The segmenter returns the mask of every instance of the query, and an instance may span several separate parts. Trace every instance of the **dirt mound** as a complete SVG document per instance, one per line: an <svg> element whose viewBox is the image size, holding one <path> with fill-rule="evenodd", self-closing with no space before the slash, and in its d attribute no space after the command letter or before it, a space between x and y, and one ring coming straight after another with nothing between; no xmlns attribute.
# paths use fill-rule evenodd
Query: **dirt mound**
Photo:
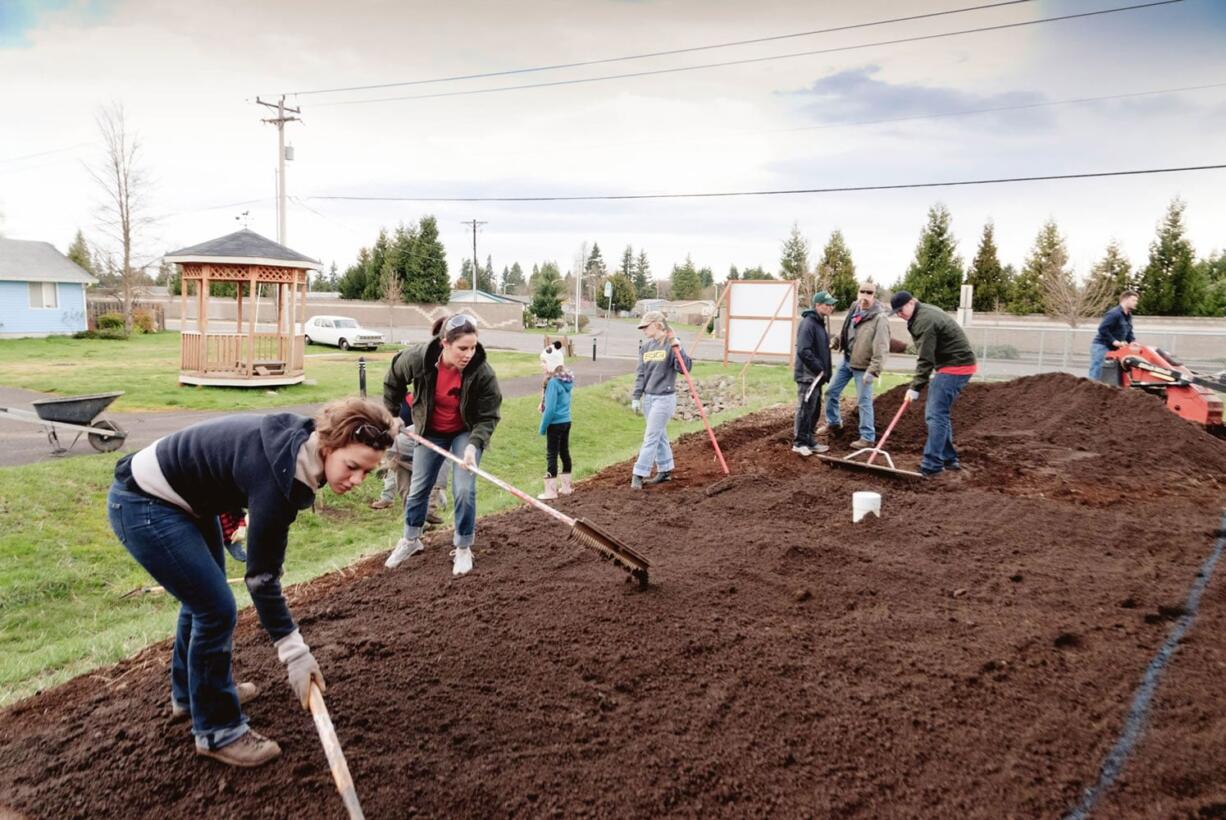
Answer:
<svg viewBox="0 0 1226 820"><path fill-rule="evenodd" d="M1206 491L1212 496L1220 495L1226 473L1226 442L1207 434L1204 429L1175 415L1157 398L1139 391L1127 392L1068 374L1046 374L1002 382L970 383L954 406L955 443L977 486L1008 488L1016 494L1079 494L1086 503L1108 503L1133 497L1139 489L1147 495ZM916 470L927 434L921 402L907 410L886 445L898 464ZM877 426L880 434L896 413L907 388L901 385L876 399ZM832 443L844 451L855 436L854 413L845 411L846 423Z"/></svg>
<svg viewBox="0 0 1226 820"><path fill-rule="evenodd" d="M294 591L294 611L329 680L328 703L368 816L600 815L809 816L1057 816L1074 806L1120 732L1135 686L1176 618L1217 530L1226 447L1143 396L1129 396L1061 376L969 387L955 410L958 442L972 474L958 480L909 484L843 471L790 453L790 408L755 414L718 431L735 478L720 492L706 492L722 477L704 432L679 442L677 481L642 491L629 490L629 463L610 468L558 503L565 512L595 521L652 558L652 584L644 593L591 553L565 542L566 529L539 513L521 509L481 521L472 575L451 579L445 533L432 535L426 553L392 573L375 561ZM236 771L194 757L185 728L167 721L167 644L0 712L0 804L35 817L344 816L310 719L293 701L267 639L247 612L236 635L237 674L265 689L247 710L255 727L281 742L285 758L262 770ZM1226 803L1226 772L1208 764L1174 772L1169 765L1153 776L1132 768L1127 790L1111 795L1111 816L1146 816L1161 794L1162 815L1188 815ZM1226 758L1226 707L1220 698L1174 685L1176 720L1155 716L1166 749L1193 730L1201 762ZM1224 633L1193 629L1167 675L1212 687L1226 653ZM883 518L852 525L850 493L870 486L884 492ZM1221 625L1226 598L1216 577L1203 602L1205 623ZM921 413L899 428L898 453L917 452L923 438ZM1102 507L1104 478L1129 504ZM880 400L884 416L901 396L894 391ZM998 480L989 471L1004 465L1015 471Z"/></svg>

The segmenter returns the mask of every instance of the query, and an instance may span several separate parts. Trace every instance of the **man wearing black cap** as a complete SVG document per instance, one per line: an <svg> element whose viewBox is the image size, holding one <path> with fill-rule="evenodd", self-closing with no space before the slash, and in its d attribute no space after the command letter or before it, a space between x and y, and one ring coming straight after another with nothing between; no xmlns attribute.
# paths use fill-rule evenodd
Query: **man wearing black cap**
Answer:
<svg viewBox="0 0 1226 820"><path fill-rule="evenodd" d="M829 335L826 323L836 304L836 299L825 290L816 292L812 300L812 309L803 312L797 335L794 378L798 386L798 404L795 415L793 452L805 457L829 450L827 445L817 443L814 437L814 430L822 398L822 385L830 380L831 362Z"/></svg>
<svg viewBox="0 0 1226 820"><path fill-rule="evenodd" d="M919 302L908 291L898 291L891 299L892 315L898 315L905 319L917 352L916 374L906 395L908 401L917 401L920 389L928 385L925 415L928 432L920 471L927 477L937 476L945 470L960 470L961 466L953 441L951 410L953 404L976 370L976 359L969 340L957 322L937 306Z"/></svg>

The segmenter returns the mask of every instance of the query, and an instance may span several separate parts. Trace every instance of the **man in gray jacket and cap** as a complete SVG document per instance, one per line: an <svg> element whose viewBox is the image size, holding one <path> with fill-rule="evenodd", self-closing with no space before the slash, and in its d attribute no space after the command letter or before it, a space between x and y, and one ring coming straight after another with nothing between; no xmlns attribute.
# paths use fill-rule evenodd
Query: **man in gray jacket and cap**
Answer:
<svg viewBox="0 0 1226 820"><path fill-rule="evenodd" d="M873 399L873 384L881 375L889 350L890 335L887 309L876 300L877 286L871 280L859 284L859 298L846 315L839 335L834 341L832 347L843 352L843 359L830 384L825 406L825 422L815 431L818 436L842 425L839 401L843 391L849 382L854 380L859 411L859 438L851 444L853 449L872 448L876 439Z"/></svg>

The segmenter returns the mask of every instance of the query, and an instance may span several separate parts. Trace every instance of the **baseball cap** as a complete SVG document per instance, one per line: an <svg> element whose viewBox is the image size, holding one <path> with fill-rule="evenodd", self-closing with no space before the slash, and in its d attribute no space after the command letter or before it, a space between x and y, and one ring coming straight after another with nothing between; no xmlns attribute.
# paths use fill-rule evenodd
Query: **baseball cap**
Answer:
<svg viewBox="0 0 1226 820"><path fill-rule="evenodd" d="M645 312L638 325L638 329L643 329L654 323L659 322L666 330L669 326L665 315L662 311L654 310Z"/></svg>
<svg viewBox="0 0 1226 820"><path fill-rule="evenodd" d="M907 304L914 298L910 292L905 290L900 290L893 295L890 301L891 309L891 315L895 315Z"/></svg>
<svg viewBox="0 0 1226 820"><path fill-rule="evenodd" d="M837 301L829 292L822 290L815 293L812 300L812 304L815 306L819 304L830 305L837 305Z"/></svg>

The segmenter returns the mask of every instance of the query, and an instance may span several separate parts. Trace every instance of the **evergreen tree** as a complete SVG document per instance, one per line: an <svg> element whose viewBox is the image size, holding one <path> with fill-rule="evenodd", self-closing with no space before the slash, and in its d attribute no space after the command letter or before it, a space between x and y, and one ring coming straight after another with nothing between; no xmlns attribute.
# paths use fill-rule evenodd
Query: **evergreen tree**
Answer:
<svg viewBox="0 0 1226 820"><path fill-rule="evenodd" d="M417 226L411 259L406 266L407 273L404 285L404 297L406 302L424 304L446 304L450 301L451 289L447 266L445 249L440 241L436 219L433 215L421 217Z"/></svg>
<svg viewBox="0 0 1226 820"><path fill-rule="evenodd" d="M727 281L735 281L740 279L740 274L736 265L734 264L730 266L729 272L727 276Z"/></svg>
<svg viewBox="0 0 1226 820"><path fill-rule="evenodd" d="M1108 283L1112 294L1116 300L1124 290L1136 287L1130 262L1123 253L1117 240L1112 240L1107 247L1103 258L1096 263L1091 270L1090 281L1094 283L1103 282Z"/></svg>
<svg viewBox="0 0 1226 820"><path fill-rule="evenodd" d="M989 220L984 226L977 252L967 273L967 284L974 286L972 307L976 311L991 312L1000 310L1008 303L1010 292L1010 284L1005 269L1000 263L997 247L994 240L994 224Z"/></svg>
<svg viewBox="0 0 1226 820"><path fill-rule="evenodd" d="M628 245L624 249L621 263L618 272L629 279L633 280L635 266L632 246Z"/></svg>
<svg viewBox="0 0 1226 820"><path fill-rule="evenodd" d="M505 276L504 286L504 292L506 293L518 295L522 293L526 284L523 270L518 262L514 262Z"/></svg>
<svg viewBox="0 0 1226 820"><path fill-rule="evenodd" d="M921 233L916 249L914 258L899 288L909 291L916 298L948 310L956 309L960 300L960 288L963 278L962 260L956 253L956 242L951 229L951 214L943 204L939 203L929 208L927 222Z"/></svg>
<svg viewBox="0 0 1226 820"><path fill-rule="evenodd" d="M655 296L656 291L651 281L650 266L645 249L640 250L633 267L632 280L639 298L650 298Z"/></svg>
<svg viewBox="0 0 1226 820"><path fill-rule="evenodd" d="M541 267L539 274L533 273L538 279L531 308L531 312L539 319L554 320L562 316L562 300L561 295L562 281L555 263L547 262Z"/></svg>
<svg viewBox="0 0 1226 820"><path fill-rule="evenodd" d="M464 258L461 262L461 267L458 276L456 289L471 289L473 278L473 269L472 260L468 258ZM461 281L465 283L462 287L457 283Z"/></svg>
<svg viewBox="0 0 1226 820"><path fill-rule="evenodd" d="M607 268L598 244L594 242L584 265L583 289L590 294L593 301L598 302L601 297L601 285L607 277Z"/></svg>
<svg viewBox="0 0 1226 820"><path fill-rule="evenodd" d="M478 289L490 293L495 293L495 284L492 262L492 256L487 256L487 261L484 269L478 271Z"/></svg>
<svg viewBox="0 0 1226 820"><path fill-rule="evenodd" d="M1226 254L1220 253L1215 253L1197 263L1200 277L1206 282L1206 295L1199 315L1210 316L1221 316L1226 315Z"/></svg>
<svg viewBox="0 0 1226 820"><path fill-rule="evenodd" d="M1009 311L1018 315L1044 312L1063 313L1059 308L1050 304L1052 288L1057 287L1066 290L1074 286L1072 273L1068 267L1068 255L1064 240L1054 220L1049 219L1042 227L1015 283L1009 303Z"/></svg>
<svg viewBox="0 0 1226 820"><path fill-rule="evenodd" d="M685 263L680 266L674 264L671 277L672 300L682 300L695 299L699 297L702 289L701 282L698 272L695 268L691 258L688 254Z"/></svg>
<svg viewBox="0 0 1226 820"><path fill-rule="evenodd" d="M91 275L95 274L94 260L88 245L83 235L83 232L79 229L68 249L67 257Z"/></svg>
<svg viewBox="0 0 1226 820"><path fill-rule="evenodd" d="M832 233L822 252L822 256L818 264L819 282L820 287L830 292L837 300L839 305L844 307L849 306L858 299L858 283L850 250L847 246L840 230L835 229Z"/></svg>
<svg viewBox="0 0 1226 820"><path fill-rule="evenodd" d="M365 291L367 272L370 267L370 250L364 247L359 250L357 260L355 264L346 269L338 284L338 290L342 299L362 299Z"/></svg>
<svg viewBox="0 0 1226 820"><path fill-rule="evenodd" d="M794 223L788 238L783 243L780 264L780 274L782 279L789 280L799 280L809 273L809 256L810 247L809 243L801 234L798 227L798 223Z"/></svg>
<svg viewBox="0 0 1226 820"><path fill-rule="evenodd" d="M612 310L617 311L628 311L632 309L638 297L632 281L625 273L619 271L607 280L613 284L612 299Z"/></svg>
<svg viewBox="0 0 1226 820"><path fill-rule="evenodd" d="M767 272L759 266L747 268L741 273L741 279L746 281L761 280L775 280L774 275Z"/></svg>
<svg viewBox="0 0 1226 820"><path fill-rule="evenodd" d="M701 288L704 290L713 286L714 284L713 272L710 268L705 266L698 270L698 274Z"/></svg>
<svg viewBox="0 0 1226 820"><path fill-rule="evenodd" d="M1186 204L1177 197L1170 204L1154 240L1150 245L1148 262L1140 277L1140 296L1138 311L1146 314L1183 316L1194 315L1203 309L1208 283L1204 278L1204 272L1195 265L1192 245L1185 235L1183 216Z"/></svg>

